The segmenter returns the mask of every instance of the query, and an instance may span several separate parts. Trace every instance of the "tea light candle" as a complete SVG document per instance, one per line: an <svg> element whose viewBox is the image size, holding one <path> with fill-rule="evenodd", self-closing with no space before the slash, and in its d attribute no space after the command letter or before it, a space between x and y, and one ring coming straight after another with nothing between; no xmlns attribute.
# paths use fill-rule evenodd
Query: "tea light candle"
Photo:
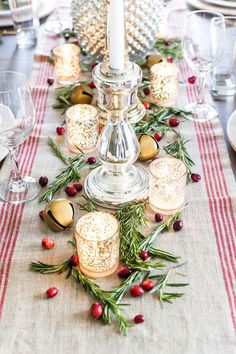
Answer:
<svg viewBox="0 0 236 354"><path fill-rule="evenodd" d="M99 134L99 128L98 113L96 108L90 105L86 104L80 104L70 107L66 112L67 136L68 145L70 150L78 153L79 149L86 153L90 152L96 149L96 146Z"/></svg>
<svg viewBox="0 0 236 354"><path fill-rule="evenodd" d="M76 228L76 236L79 260L80 260L80 268L83 273L88 276L97 278L98 277L103 277L112 274L117 268L119 260L119 222L112 214L104 212L90 212L81 217L78 222Z"/></svg>
<svg viewBox="0 0 236 354"><path fill-rule="evenodd" d="M156 212L159 212L165 215L171 215L182 209L184 205L185 201L186 182L187 176L187 169L185 165L181 160L174 158L170 156L166 156L157 159L152 162L149 167L149 203L152 210Z"/></svg>
<svg viewBox="0 0 236 354"><path fill-rule="evenodd" d="M151 67L151 80L152 96L154 101L162 104L163 105L170 105L175 103L177 97L178 83L178 77L179 69L174 63L162 62L157 64L156 64Z"/></svg>
<svg viewBox="0 0 236 354"><path fill-rule="evenodd" d="M79 77L80 71L80 61L79 59L80 51L79 47L73 44L67 43L69 44L64 44L60 46L53 49L53 53L55 58L55 68L57 80L58 83L66 85L66 84L70 84L77 81Z"/></svg>

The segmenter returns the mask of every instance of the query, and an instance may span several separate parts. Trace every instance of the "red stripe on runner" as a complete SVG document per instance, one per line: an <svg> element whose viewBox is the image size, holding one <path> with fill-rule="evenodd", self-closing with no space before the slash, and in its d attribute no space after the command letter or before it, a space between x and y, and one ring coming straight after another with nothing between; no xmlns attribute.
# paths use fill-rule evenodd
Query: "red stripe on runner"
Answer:
<svg viewBox="0 0 236 354"><path fill-rule="evenodd" d="M229 238L225 228L221 229L221 223L222 213L219 213L219 205L222 211L221 199L214 196L215 189L214 186L217 188L215 181L210 178L211 174L211 170L206 162L206 155L211 159L212 157L210 148L207 141L208 151L205 147L204 136L206 140L206 132L202 130L204 124L196 123L195 126L198 141L205 180L205 183L208 196L208 200L211 213L212 221L216 238L216 242L222 270L227 296L228 298L231 316L234 327L236 331L236 320L234 311L235 309L233 303L235 299L233 284L227 257L226 251L229 250ZM191 87L187 86L187 92L190 99L191 94L194 101L196 98L193 94L192 90L196 90L197 87ZM227 246L225 246L223 233L225 233L227 240ZM188 69L184 68L184 63L180 64L183 66L182 73L184 74ZM223 173L223 169L221 169L222 179L223 177L226 185L225 177ZM232 261L232 267L234 262L232 258L229 259ZM228 224L224 222L224 226L228 226ZM223 210L228 212L227 207ZM227 195L227 200L231 199ZM220 155L218 158L220 162ZM223 202L226 202L225 198ZM226 263L226 269L224 268ZM196 91L194 92L196 96Z"/></svg>
<svg viewBox="0 0 236 354"><path fill-rule="evenodd" d="M46 107L46 102L48 94L48 86L46 92L39 90L39 97L41 93L44 98L44 100L39 99L38 104L42 103L39 111L39 117L37 121L36 129L34 131L35 135L32 140L27 142L24 149L23 148L24 154L21 155L21 159L23 159L25 168L22 165L22 169L25 174L27 171L31 172L33 164L37 150L39 138L41 132L44 115ZM6 290L11 263L12 258L17 238L19 231L24 209L24 205L20 205L16 207L16 211L12 228L15 231L14 238L8 227L10 235L10 242L13 237L13 242L9 248L8 247L9 259L7 265L5 281L3 288L3 292L0 303L0 316L2 311ZM42 81L43 83L47 76L45 75L49 72L52 73L53 69L50 63L46 63L45 68L43 75L38 75L37 82ZM4 258L3 266L7 258L7 253ZM20 211L19 219L17 219L17 216L19 209ZM14 229L16 222L18 222L16 228ZM32 145L32 149L29 148L29 145ZM26 159L25 155L28 155ZM40 74L42 70L41 69Z"/></svg>

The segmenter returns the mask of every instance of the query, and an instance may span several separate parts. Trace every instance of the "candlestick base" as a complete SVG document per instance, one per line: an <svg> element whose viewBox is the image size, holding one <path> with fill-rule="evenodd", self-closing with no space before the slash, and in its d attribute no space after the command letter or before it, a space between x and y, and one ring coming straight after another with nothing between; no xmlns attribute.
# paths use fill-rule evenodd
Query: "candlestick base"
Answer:
<svg viewBox="0 0 236 354"><path fill-rule="evenodd" d="M85 191L88 197L92 199L97 204L107 208L116 208L124 205L132 201L139 200L145 200L148 196L148 174L146 170L140 166L135 165L131 165L128 170L122 173L118 173L107 170L105 166L101 166L92 171L87 178L85 182Z"/></svg>

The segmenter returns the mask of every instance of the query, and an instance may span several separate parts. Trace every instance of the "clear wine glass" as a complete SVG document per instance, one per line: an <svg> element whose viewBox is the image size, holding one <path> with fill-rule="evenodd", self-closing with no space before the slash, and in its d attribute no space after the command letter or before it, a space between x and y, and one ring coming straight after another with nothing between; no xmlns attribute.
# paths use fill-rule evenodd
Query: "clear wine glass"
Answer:
<svg viewBox="0 0 236 354"><path fill-rule="evenodd" d="M189 119L200 122L204 122L215 118L218 114L214 107L204 102L204 91L205 79L208 73L210 73L218 62L222 59L224 51L225 35L225 23L223 15L215 11L207 11L201 10L197 11L189 12L185 21L184 32L182 40L182 44L183 54L190 67L196 72L199 80L199 92L197 102L191 103L184 108L194 114Z"/></svg>
<svg viewBox="0 0 236 354"><path fill-rule="evenodd" d="M35 179L28 176L22 177L19 170L17 155L18 146L23 143L32 132L35 120L35 111L29 86L24 75L16 72L4 71L6 72L0 72L0 143L7 148L11 156L12 164L12 169L9 178L0 183L0 199L12 203L22 203L26 201L34 199L37 195L39 191L39 186Z"/></svg>

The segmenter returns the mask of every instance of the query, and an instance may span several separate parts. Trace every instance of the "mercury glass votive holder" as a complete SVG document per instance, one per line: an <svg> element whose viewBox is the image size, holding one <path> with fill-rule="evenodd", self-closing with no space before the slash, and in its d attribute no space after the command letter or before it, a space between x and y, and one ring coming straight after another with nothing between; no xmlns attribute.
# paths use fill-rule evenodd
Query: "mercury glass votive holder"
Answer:
<svg viewBox="0 0 236 354"><path fill-rule="evenodd" d="M79 79L80 69L80 48L74 44L68 43L57 47L53 49L53 51L55 66L56 78L58 83L64 85L70 84L75 82Z"/></svg>
<svg viewBox="0 0 236 354"><path fill-rule="evenodd" d="M175 104L177 96L178 88L178 77L179 69L174 63L162 62L152 66L150 70L151 70L151 85L152 97L154 101L163 105L171 105Z"/></svg>
<svg viewBox="0 0 236 354"><path fill-rule="evenodd" d="M96 145L98 140L99 132L99 127L98 112L96 108L90 105L86 104L78 104L69 108L66 112L67 136L68 147L72 151L78 153L81 149L84 153L88 153L96 149Z"/></svg>
<svg viewBox="0 0 236 354"><path fill-rule="evenodd" d="M185 203L185 198L187 175L187 169L184 163L180 160L170 156L162 157L155 160L150 164L149 169L149 204L152 210L156 212L161 213L164 215L170 215L174 214L182 209Z"/></svg>
<svg viewBox="0 0 236 354"><path fill-rule="evenodd" d="M111 213L103 212L99 212L91 212L86 214L80 218L76 226L76 233L77 247L81 271L86 275L90 277L97 278L107 276L113 273L117 269L119 261L119 222Z"/></svg>

